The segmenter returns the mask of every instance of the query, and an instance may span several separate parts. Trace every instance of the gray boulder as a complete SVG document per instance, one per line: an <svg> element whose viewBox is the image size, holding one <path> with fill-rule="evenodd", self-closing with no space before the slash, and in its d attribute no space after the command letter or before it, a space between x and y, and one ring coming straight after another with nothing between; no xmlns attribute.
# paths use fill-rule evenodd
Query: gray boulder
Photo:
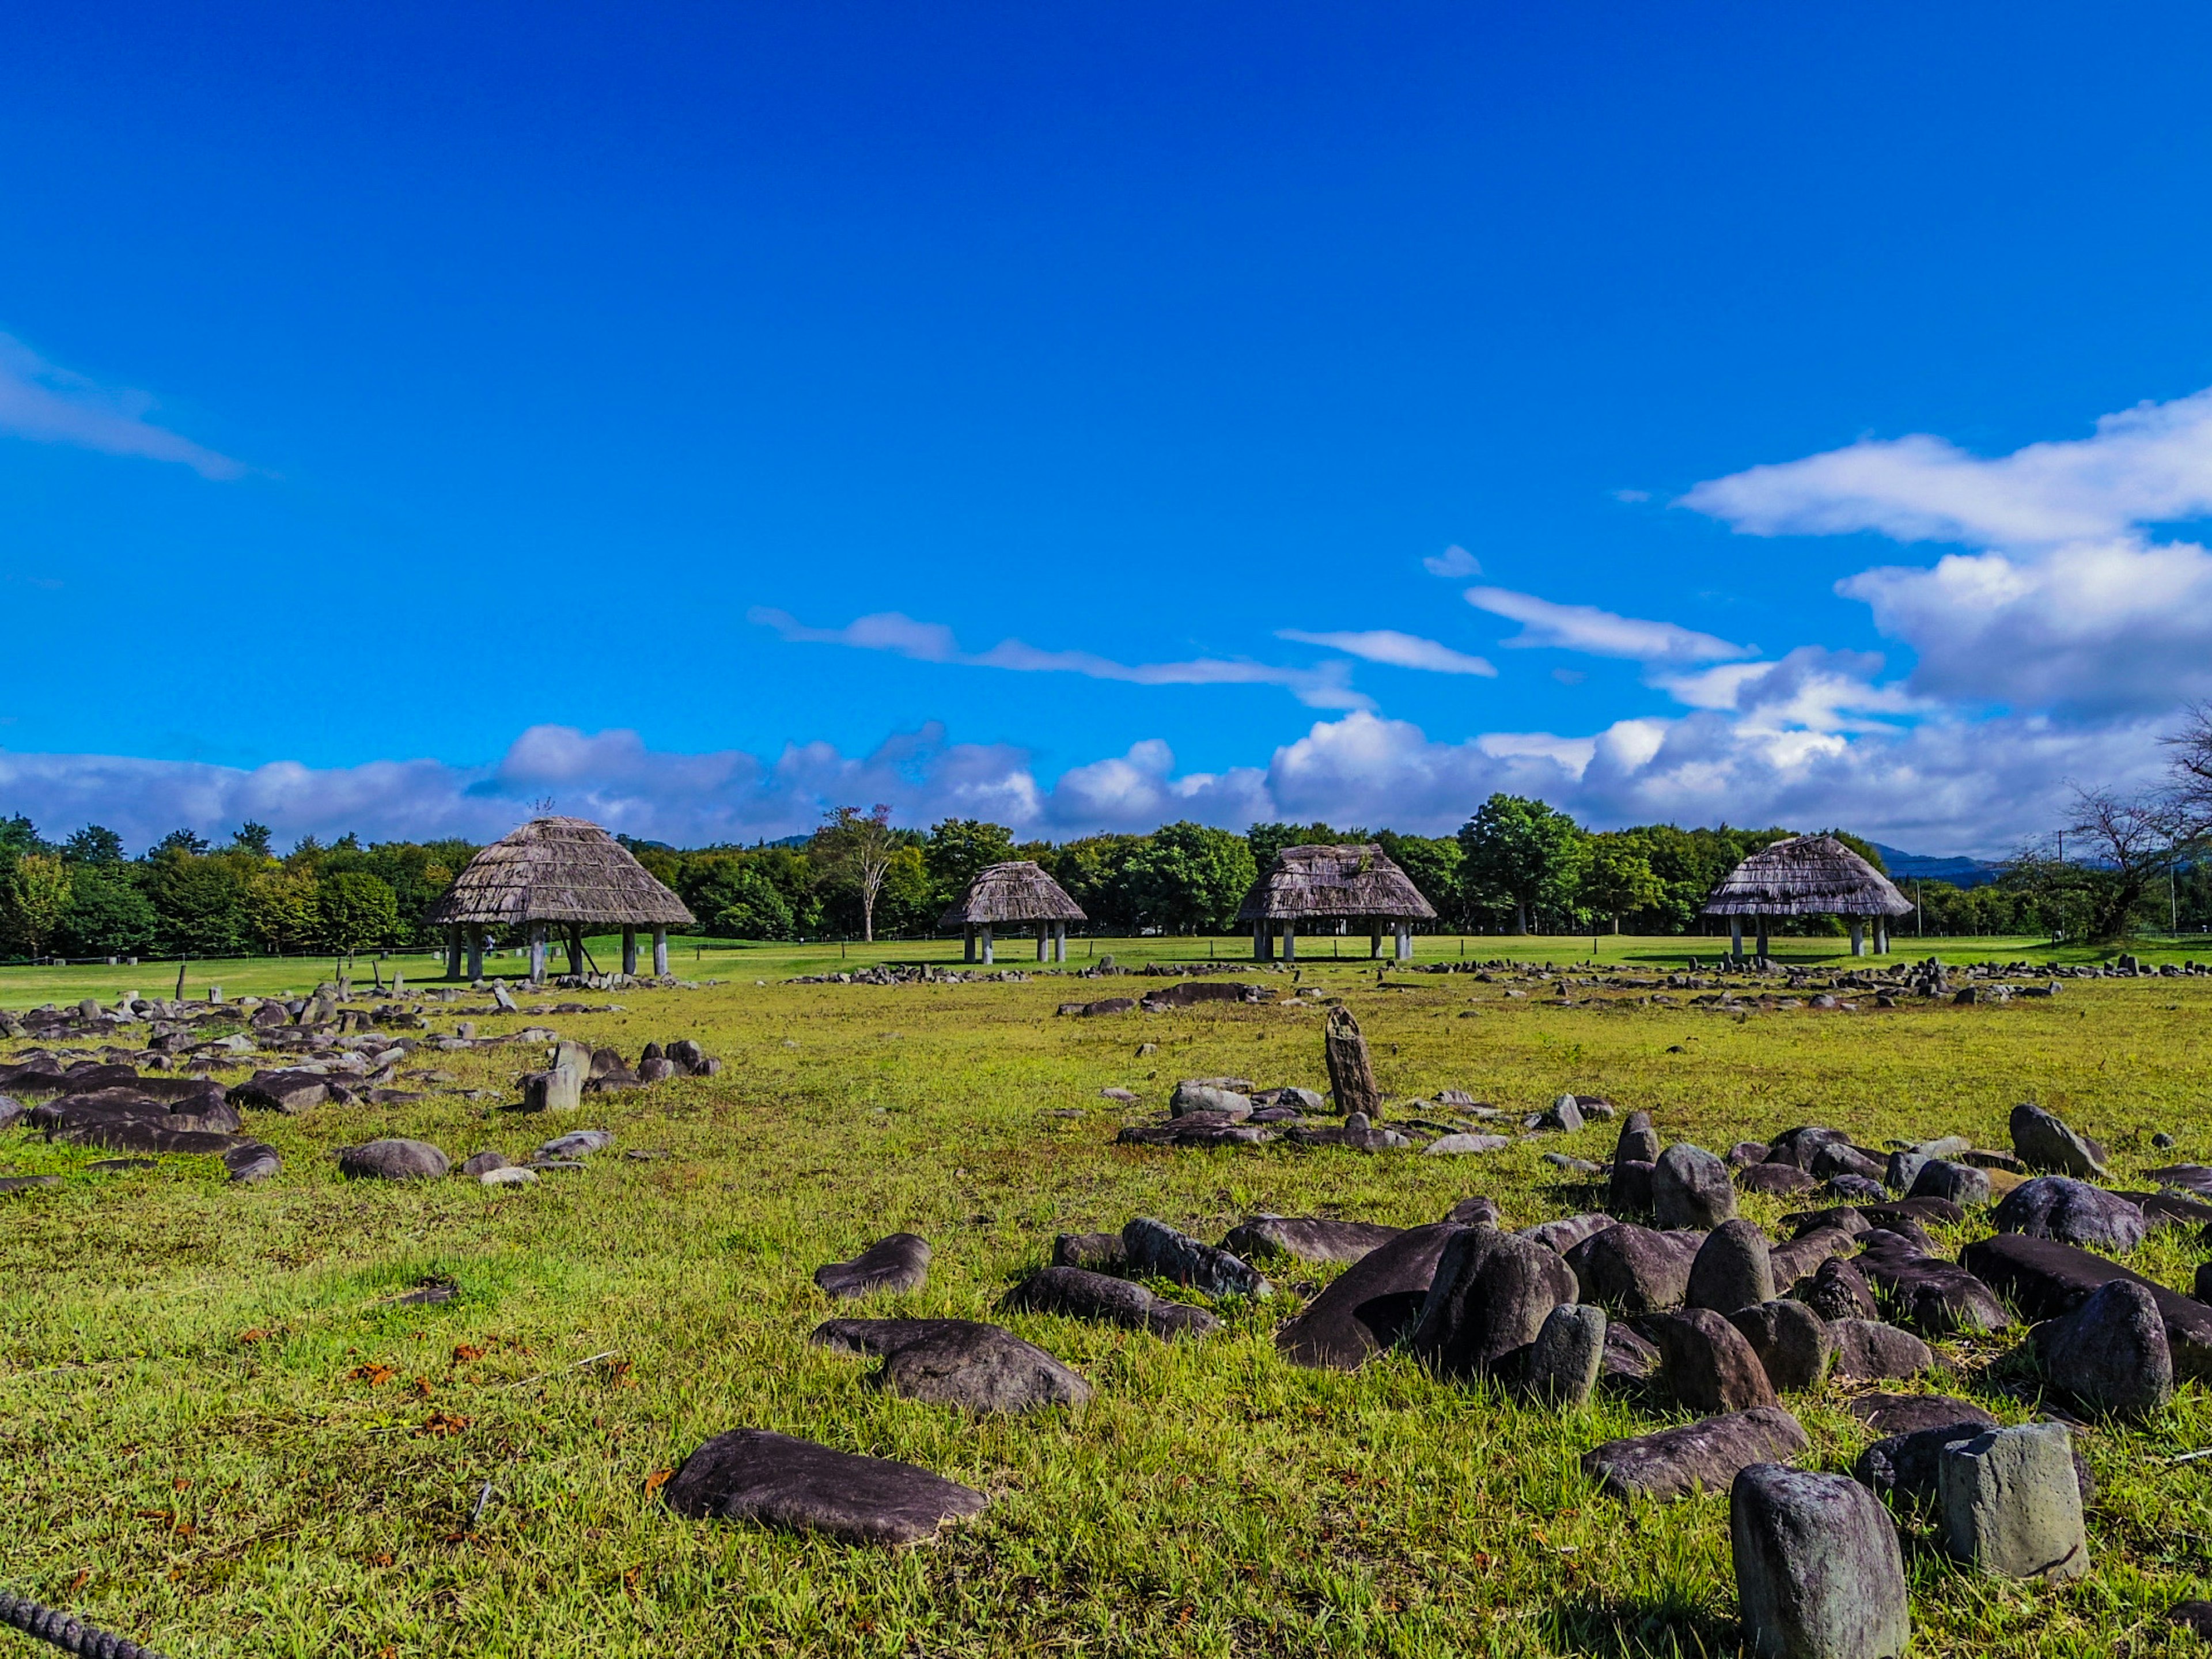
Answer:
<svg viewBox="0 0 2212 1659"><path fill-rule="evenodd" d="M1480 1227L1497 1227L1502 1218L1502 1211L1495 1200L1486 1196L1478 1195L1457 1200L1443 1219L1466 1226Z"/></svg>
<svg viewBox="0 0 2212 1659"><path fill-rule="evenodd" d="M1351 1370L1398 1342L1415 1324L1437 1273L1439 1258L1450 1239L1466 1230L1455 1223L1445 1222L1408 1230L1348 1267L1275 1334L1278 1351L1291 1364L1310 1368Z"/></svg>
<svg viewBox="0 0 2212 1659"><path fill-rule="evenodd" d="M1966 1206L1986 1204L1991 1196L1991 1183L1986 1170L1936 1158L1924 1162L1908 1195L1916 1198L1936 1197Z"/></svg>
<svg viewBox="0 0 2212 1659"><path fill-rule="evenodd" d="M441 1149L422 1141L395 1138L375 1140L356 1147L339 1149L339 1172L348 1178L399 1181L441 1179L448 1173L449 1161Z"/></svg>
<svg viewBox="0 0 2212 1659"><path fill-rule="evenodd" d="M1847 1140L1824 1141L1815 1147L1805 1166L1816 1177L1832 1181L1847 1176L1872 1182L1879 1189L1887 1171L1887 1161L1853 1146Z"/></svg>
<svg viewBox="0 0 2212 1659"><path fill-rule="evenodd" d="M2074 1313L2034 1326L2030 1337L2039 1369L2052 1384L2089 1409L2137 1419L2163 1408L2173 1396L2174 1367L2160 1308L2146 1287L2118 1279L2101 1285Z"/></svg>
<svg viewBox="0 0 2212 1659"><path fill-rule="evenodd" d="M1131 1273L1163 1279L1216 1297L1240 1296L1264 1299L1273 1294L1273 1286L1258 1270L1237 1255L1189 1237L1152 1218L1139 1218L1124 1225L1122 1239Z"/></svg>
<svg viewBox="0 0 2212 1659"><path fill-rule="evenodd" d="M1465 1377L1518 1369L1522 1350L1534 1341L1552 1310L1577 1297L1577 1277L1559 1255L1532 1241L1486 1230L1468 1230L1447 1243L1410 1344L1415 1354L1443 1375Z"/></svg>
<svg viewBox="0 0 2212 1659"><path fill-rule="evenodd" d="M853 1299L879 1293L905 1293L921 1289L926 1283L932 1255L928 1243L915 1234L901 1232L886 1237L848 1261L829 1263L817 1269L813 1276L815 1284L834 1299Z"/></svg>
<svg viewBox="0 0 2212 1659"><path fill-rule="evenodd" d="M1231 1229L1220 1248L1248 1261L1271 1257L1285 1257L1304 1261L1354 1261L1397 1236L1401 1230L1374 1224L1313 1218L1291 1218L1260 1214Z"/></svg>
<svg viewBox="0 0 2212 1659"><path fill-rule="evenodd" d="M1923 1340L1896 1327L1869 1319L1845 1318L1833 1322L1829 1328L1836 1349L1835 1374L1844 1381L1863 1382L1916 1376L1933 1368L1936 1357Z"/></svg>
<svg viewBox="0 0 2212 1659"><path fill-rule="evenodd" d="M2005 1197L1995 1211L1994 1222L1998 1232L2055 1239L2069 1244L2126 1254L2142 1244L2148 1229L2144 1211L2127 1198L2071 1177L2046 1176L2026 1181Z"/></svg>
<svg viewBox="0 0 2212 1659"><path fill-rule="evenodd" d="M1127 1256L1119 1233L1061 1234L1055 1236L1052 1263L1055 1267L1072 1267L1102 1273L1118 1273L1127 1269Z"/></svg>
<svg viewBox="0 0 2212 1659"><path fill-rule="evenodd" d="M565 1160L582 1158L611 1145L615 1139L611 1132L603 1129L586 1129L567 1133L544 1143L538 1147L532 1157L540 1160Z"/></svg>
<svg viewBox="0 0 2212 1659"><path fill-rule="evenodd" d="M2177 1378L2212 1381L2212 1308L2146 1279L2103 1256L2054 1241L2001 1233L1968 1245L1961 1255L1966 1266L2033 1318L2057 1318L2075 1310L2107 1281L2123 1280L2142 1286L2160 1309Z"/></svg>
<svg viewBox="0 0 2212 1659"><path fill-rule="evenodd" d="M1656 1164L1662 1148L1650 1111L1638 1110L1630 1113L1625 1121L1616 1145L1614 1158L1616 1164L1627 1160Z"/></svg>
<svg viewBox="0 0 2212 1659"><path fill-rule="evenodd" d="M2092 1179L2106 1174L2106 1150L2099 1143L2077 1133L2054 1115L2029 1103L2014 1108L2009 1126L2014 1152L2031 1170Z"/></svg>
<svg viewBox="0 0 2212 1659"><path fill-rule="evenodd" d="M1565 1258L1578 1279L1578 1300L1601 1304L1630 1315L1657 1312L1681 1305L1686 1294L1690 1272L1704 1238L1697 1233L1666 1233L1623 1223L1598 1233L1569 1249Z"/></svg>
<svg viewBox="0 0 2212 1659"><path fill-rule="evenodd" d="M1847 1477L1800 1471L1776 1463L1755 1463L1739 1471L1730 1487L1730 1542L1743 1621L1752 1650L1764 1659L1899 1659L1910 1636L1909 1598L1896 1528L1874 1493Z"/></svg>
<svg viewBox="0 0 2212 1659"><path fill-rule="evenodd" d="M1697 1421L1644 1436L1605 1443L1583 1455L1581 1468L1610 1495L1619 1498L1646 1497L1663 1500L1680 1498L1700 1489L1717 1492L1729 1485L1738 1472L1750 1464L1784 1461L1805 1450L1810 1443L1797 1419L1786 1410L1771 1405Z"/></svg>
<svg viewBox="0 0 2212 1659"><path fill-rule="evenodd" d="M1521 1230L1517 1236L1532 1241L1563 1256L1585 1240L1619 1224L1615 1218L1606 1214L1587 1213L1562 1218Z"/></svg>
<svg viewBox="0 0 2212 1659"><path fill-rule="evenodd" d="M1735 1169L1733 1179L1740 1190L1774 1196L1791 1196L1814 1189L1819 1184L1813 1176L1790 1164L1753 1163Z"/></svg>
<svg viewBox="0 0 2212 1659"><path fill-rule="evenodd" d="M1877 1318L1879 1310L1871 1289L1859 1269L1848 1260L1832 1257L1824 1261L1797 1294L1808 1308L1825 1321Z"/></svg>
<svg viewBox="0 0 2212 1659"><path fill-rule="evenodd" d="M283 1161L275 1147L257 1140L246 1140L222 1152L222 1157L229 1182L243 1183L252 1183L271 1178L282 1171Z"/></svg>
<svg viewBox="0 0 2212 1659"><path fill-rule="evenodd" d="M1777 1293L1787 1293L1802 1281L1815 1274L1826 1261L1840 1257L1849 1259L1860 1249L1854 1236L1840 1227L1820 1227L1809 1231L1780 1244L1769 1247L1769 1260Z"/></svg>
<svg viewBox="0 0 2212 1659"><path fill-rule="evenodd" d="M1052 1355L995 1325L947 1321L939 1329L890 1351L875 1382L890 1393L930 1404L952 1406L979 1413L1018 1412L1056 1405L1082 1405L1092 1396L1088 1382Z"/></svg>
<svg viewBox="0 0 2212 1659"><path fill-rule="evenodd" d="M2042 1423L1985 1431L1972 1438L1946 1446L1939 1460L1938 1492L1943 1546L1952 1555L1995 1576L2062 1581L2080 1577L2089 1570L2088 1547L2069 1431L2060 1423Z"/></svg>
<svg viewBox="0 0 2212 1659"><path fill-rule="evenodd" d="M1686 1302L1691 1307L1705 1309L1725 1315L1771 1300L1776 1290L1767 1238L1756 1224L1740 1218L1723 1223L1706 1237L1693 1259L1686 1289Z"/></svg>
<svg viewBox="0 0 2212 1659"><path fill-rule="evenodd" d="M1656 1163L1631 1159L1615 1159L1608 1179L1606 1208L1616 1216L1646 1215L1652 1210Z"/></svg>
<svg viewBox="0 0 2212 1659"><path fill-rule="evenodd" d="M1735 1194L1727 1165L1717 1157L1689 1143L1678 1142L1664 1150L1652 1172L1652 1206L1659 1228L1711 1230L1735 1216Z"/></svg>
<svg viewBox="0 0 2212 1659"><path fill-rule="evenodd" d="M1732 1311L1728 1318L1749 1344L1775 1391L1796 1392L1817 1389L1826 1377L1835 1356L1835 1342L1826 1322L1801 1302L1775 1299Z"/></svg>
<svg viewBox="0 0 2212 1659"><path fill-rule="evenodd" d="M1249 1117L1255 1104L1247 1094L1196 1079L1188 1079L1177 1084L1170 1101L1170 1115L1180 1116L1196 1111L1218 1112L1232 1121Z"/></svg>
<svg viewBox="0 0 2212 1659"><path fill-rule="evenodd" d="M1706 1310L1686 1310L1650 1321L1650 1332L1662 1355L1662 1372L1669 1389L1683 1405L1704 1415L1734 1413L1776 1403L1773 1386L1746 1336L1722 1316Z"/></svg>
<svg viewBox="0 0 2212 1659"><path fill-rule="evenodd" d="M691 1519L720 1518L750 1522L788 1532L819 1532L851 1544L908 1546L932 1538L946 1522L979 1514L989 1503L986 1496L910 1464L845 1453L776 1433L749 1428L719 1436L691 1454L662 1489L662 1499L674 1513Z"/></svg>
<svg viewBox="0 0 2212 1659"><path fill-rule="evenodd" d="M1908 1324L1923 1332L1938 1335L1962 1330L1995 1331L2008 1328L2013 1320L1990 1284L1966 1267L1921 1254L1900 1239L1893 1245L1870 1243L1855 1263L1875 1290L1899 1309ZM1870 1241L1892 1237L1878 1231L1867 1236Z"/></svg>
<svg viewBox="0 0 2212 1659"><path fill-rule="evenodd" d="M1521 1388L1527 1398L1568 1408L1585 1404L1595 1389L1607 1354L1608 1321L1601 1308L1563 1302L1547 1316L1523 1362Z"/></svg>
<svg viewBox="0 0 2212 1659"><path fill-rule="evenodd" d="M1220 1329L1219 1319L1206 1310L1159 1297L1144 1285L1073 1267L1049 1267L1035 1273L1007 1293L1000 1304L1003 1310L1043 1312L1149 1331L1164 1337L1205 1337Z"/></svg>
<svg viewBox="0 0 2212 1659"><path fill-rule="evenodd" d="M495 1151L486 1150L470 1156L457 1167L455 1173L463 1177L479 1178L485 1175L510 1167L509 1160Z"/></svg>

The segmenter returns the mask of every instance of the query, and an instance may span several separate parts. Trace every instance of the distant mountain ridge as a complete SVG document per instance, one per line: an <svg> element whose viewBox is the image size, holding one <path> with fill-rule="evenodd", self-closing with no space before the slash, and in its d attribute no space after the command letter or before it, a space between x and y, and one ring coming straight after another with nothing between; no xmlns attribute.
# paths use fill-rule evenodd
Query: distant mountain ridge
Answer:
<svg viewBox="0 0 2212 1659"><path fill-rule="evenodd" d="M1916 854L1878 843L1871 843L1881 854L1890 878L1942 881L1964 889L1995 882L2002 875L2002 866L1993 862L1961 856L1940 857Z"/></svg>

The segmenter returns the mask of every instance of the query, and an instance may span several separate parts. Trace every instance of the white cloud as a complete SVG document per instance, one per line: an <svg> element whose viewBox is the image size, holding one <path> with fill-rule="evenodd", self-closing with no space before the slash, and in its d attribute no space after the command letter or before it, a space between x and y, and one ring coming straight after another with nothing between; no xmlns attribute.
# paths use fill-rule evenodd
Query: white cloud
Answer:
<svg viewBox="0 0 2212 1659"><path fill-rule="evenodd" d="M756 606L748 611L748 621L775 629L785 640L886 651L917 660L1021 672L1066 672L1094 678L1145 685L1270 685L1285 688L1309 707L1328 709L1358 709L1373 707L1370 700L1351 687L1349 664L1327 661L1310 669L1214 659L1132 665L1080 651L1047 651L1011 638L981 653L963 653L950 627L915 620L896 612L868 615L840 629L807 627L781 610Z"/></svg>
<svg viewBox="0 0 2212 1659"><path fill-rule="evenodd" d="M1623 488L1610 492L1614 499L1626 504L1635 504L1649 501L1651 498L1651 492L1644 489Z"/></svg>
<svg viewBox="0 0 2212 1659"><path fill-rule="evenodd" d="M210 479L228 480L242 477L246 470L240 464L153 423L148 418L155 400L145 392L106 387L46 361L15 337L0 332L0 433L35 441L64 444L112 454L182 463Z"/></svg>
<svg viewBox="0 0 2212 1659"><path fill-rule="evenodd" d="M2099 419L2094 435L2083 440L2035 443L1995 459L1976 457L1934 435L1916 434L1892 441L1869 440L1792 462L1758 466L1693 487L1680 503L1754 535L1824 534L1871 530L1901 541L1939 540L1983 547L2024 548L2116 536L2134 526L2172 521L2212 513L2212 389L2168 404L2146 404Z"/></svg>
<svg viewBox="0 0 2212 1659"><path fill-rule="evenodd" d="M1481 574L1481 568L1478 560L1465 548L1455 544L1447 547L1443 555L1425 557L1423 566L1431 574L1441 578L1461 579Z"/></svg>
<svg viewBox="0 0 2212 1659"><path fill-rule="evenodd" d="M1668 623L1626 617L1591 606L1560 604L1504 588L1486 586L1468 589L1463 597L1472 606L1522 623L1522 633L1504 642L1510 647L1552 647L1650 664L1685 664L1750 655L1748 648Z"/></svg>
<svg viewBox="0 0 2212 1659"><path fill-rule="evenodd" d="M1480 657L1465 654L1431 640L1389 629L1316 633L1291 629L1278 630L1277 638L1334 649L1360 659L1389 665L1442 673L1496 678L1496 666Z"/></svg>

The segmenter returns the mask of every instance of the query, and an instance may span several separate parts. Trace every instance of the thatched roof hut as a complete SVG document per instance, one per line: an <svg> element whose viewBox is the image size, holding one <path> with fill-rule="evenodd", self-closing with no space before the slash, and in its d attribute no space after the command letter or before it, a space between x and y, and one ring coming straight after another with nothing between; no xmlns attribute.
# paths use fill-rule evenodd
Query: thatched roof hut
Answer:
<svg viewBox="0 0 2212 1659"><path fill-rule="evenodd" d="M983 961L994 960L992 933L994 927L1034 924L1038 927L1038 960L1047 960L1049 947L1056 947L1058 960L1065 961L1066 924L1087 919L1081 908L1056 881L1033 861L1019 860L994 864L979 872L939 920L938 927L963 928L968 960L975 960L980 935Z"/></svg>
<svg viewBox="0 0 2212 1659"><path fill-rule="evenodd" d="M1863 954L1864 919L1875 918L1877 951L1887 951L1887 918L1911 913L1914 906L1881 872L1832 835L1802 836L1778 842L1745 859L1712 890L1703 908L1703 915L1729 917L1739 955L1743 917L1759 920L1759 954L1766 954L1766 918L1780 916L1838 915L1850 918L1854 954Z"/></svg>
<svg viewBox="0 0 2212 1659"><path fill-rule="evenodd" d="M1255 957L1264 959L1273 954L1272 927L1281 925L1285 959L1295 958L1296 928L1302 923L1365 922L1379 949L1380 928L1387 922L1395 928L1399 959L1410 957L1410 922L1435 920L1436 911L1400 866L1376 845L1310 845L1285 848L1246 895L1237 921L1254 926Z"/></svg>
<svg viewBox="0 0 2212 1659"><path fill-rule="evenodd" d="M550 816L532 820L476 854L426 918L454 931L448 967L458 976L459 937L465 929L471 941L471 977L479 977L483 928L523 927L532 940L533 978L543 977L544 940L549 929L558 927L569 940L573 969L580 964L582 929L615 927L623 932L624 973L635 973L635 930L643 927L655 931L655 973L665 975L665 929L696 921L678 896L652 875L603 828L585 819Z"/></svg>

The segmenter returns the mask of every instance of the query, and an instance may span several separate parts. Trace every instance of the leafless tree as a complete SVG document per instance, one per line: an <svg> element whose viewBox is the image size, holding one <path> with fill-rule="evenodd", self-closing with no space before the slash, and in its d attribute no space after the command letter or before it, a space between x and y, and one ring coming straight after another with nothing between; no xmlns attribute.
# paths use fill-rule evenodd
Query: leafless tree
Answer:
<svg viewBox="0 0 2212 1659"><path fill-rule="evenodd" d="M2086 789L2075 785L2073 815L2066 833L2076 840L2077 857L2098 871L2103 878L2096 902L2094 931L2098 939L2114 939L2126 932L2138 906L2158 878L2171 872L2178 846L2187 838L2186 816L2171 792L2148 790L2126 795L2108 788Z"/></svg>
<svg viewBox="0 0 2212 1659"><path fill-rule="evenodd" d="M2199 702L2185 706L2182 726L2160 739L2169 751L2170 796L2184 840L2202 842L2212 830L2212 702Z"/></svg>
<svg viewBox="0 0 2212 1659"><path fill-rule="evenodd" d="M815 833L811 851L835 876L853 884L861 902L865 939L872 943L873 911L899 842L890 823L890 805L878 803L867 814L853 806L841 806L825 816L823 826Z"/></svg>

